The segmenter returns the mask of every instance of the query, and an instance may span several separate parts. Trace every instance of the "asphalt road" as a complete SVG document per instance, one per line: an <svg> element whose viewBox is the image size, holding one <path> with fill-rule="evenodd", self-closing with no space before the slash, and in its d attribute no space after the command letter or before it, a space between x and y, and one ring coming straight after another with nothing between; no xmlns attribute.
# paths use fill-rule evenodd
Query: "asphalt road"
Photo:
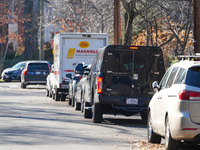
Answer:
<svg viewBox="0 0 200 150"><path fill-rule="evenodd" d="M50 98L45 96L45 86L27 86L27 89L20 89L20 82L14 82L8 83L0 82L0 150L67 150L142 150L164 150L164 140L162 140L161 144L149 144L147 141L147 136L146 121L142 121L139 115L128 117L119 115L115 116L111 115L104 115L104 121L100 124L93 124L90 119L84 119L82 113L79 111L75 111L67 102L56 102ZM200 145L181 145L181 150L195 150L200 149Z"/></svg>
<svg viewBox="0 0 200 150"><path fill-rule="evenodd" d="M146 140L146 121L141 120L140 116L125 117L123 116L104 115L105 118L101 124L93 124L90 119L84 119L81 112L75 110L65 102L56 102L50 98L45 96L45 86L28 86L27 89L20 89L20 82L12 82L10 83L0 83L0 146L0 150L30 150L34 149L51 150L57 149L62 150L112 150L127 150L132 149L137 150L141 149L140 147L141 141Z"/></svg>

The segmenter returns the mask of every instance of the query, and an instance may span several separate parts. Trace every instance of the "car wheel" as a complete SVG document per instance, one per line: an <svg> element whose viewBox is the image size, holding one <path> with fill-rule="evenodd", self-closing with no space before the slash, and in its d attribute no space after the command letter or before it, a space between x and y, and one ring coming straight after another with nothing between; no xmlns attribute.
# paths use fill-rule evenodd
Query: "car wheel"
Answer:
<svg viewBox="0 0 200 150"><path fill-rule="evenodd" d="M52 99L55 100L55 94L56 93L52 92Z"/></svg>
<svg viewBox="0 0 200 150"><path fill-rule="evenodd" d="M68 103L70 105L72 105L72 99L70 97Z"/></svg>
<svg viewBox="0 0 200 150"><path fill-rule="evenodd" d="M26 84L22 82L21 83L21 88L25 89L26 88Z"/></svg>
<svg viewBox="0 0 200 150"><path fill-rule="evenodd" d="M72 97L72 99L71 106L74 107L74 97Z"/></svg>
<svg viewBox="0 0 200 150"><path fill-rule="evenodd" d="M81 110L81 103L77 102L77 100L75 98L74 105L74 110Z"/></svg>
<svg viewBox="0 0 200 150"><path fill-rule="evenodd" d="M55 101L59 101L60 99L60 97L58 89L55 89Z"/></svg>
<svg viewBox="0 0 200 150"><path fill-rule="evenodd" d="M147 129L148 134L147 132L148 138L148 142L153 143L155 143L160 144L161 140L161 136L158 135L154 133L153 129L152 124L151 112L149 112L148 114Z"/></svg>
<svg viewBox="0 0 200 150"><path fill-rule="evenodd" d="M169 122L169 118L167 117L166 121L165 132L165 149L168 150L178 150L179 149L180 141L178 141L174 140L171 136L170 126Z"/></svg>
<svg viewBox="0 0 200 150"><path fill-rule="evenodd" d="M64 95L63 93L61 96L61 101L65 101L66 97L65 93Z"/></svg>
<svg viewBox="0 0 200 150"><path fill-rule="evenodd" d="M92 107L92 122L95 123L101 123L102 121L103 112L102 109L102 104L98 103L94 103L94 105Z"/></svg>
<svg viewBox="0 0 200 150"><path fill-rule="evenodd" d="M141 110L140 115L142 119L143 120L147 120L147 111L145 110L146 111L142 111Z"/></svg>
<svg viewBox="0 0 200 150"><path fill-rule="evenodd" d="M92 118L92 113L91 109L89 109L85 108L90 106L89 105L87 102L84 102L83 110L83 114L84 118Z"/></svg>
<svg viewBox="0 0 200 150"><path fill-rule="evenodd" d="M49 95L49 91L50 90L46 89L46 94L47 98Z"/></svg>
<svg viewBox="0 0 200 150"><path fill-rule="evenodd" d="M52 91L50 89L49 93L49 97L52 98Z"/></svg>

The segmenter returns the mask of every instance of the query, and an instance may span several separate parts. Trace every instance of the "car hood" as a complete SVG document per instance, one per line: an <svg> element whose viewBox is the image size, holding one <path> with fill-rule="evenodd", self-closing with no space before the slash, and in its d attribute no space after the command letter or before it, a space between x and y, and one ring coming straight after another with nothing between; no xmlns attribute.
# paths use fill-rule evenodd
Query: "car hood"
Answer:
<svg viewBox="0 0 200 150"><path fill-rule="evenodd" d="M20 71L21 69L10 68L6 68L3 72L7 72Z"/></svg>

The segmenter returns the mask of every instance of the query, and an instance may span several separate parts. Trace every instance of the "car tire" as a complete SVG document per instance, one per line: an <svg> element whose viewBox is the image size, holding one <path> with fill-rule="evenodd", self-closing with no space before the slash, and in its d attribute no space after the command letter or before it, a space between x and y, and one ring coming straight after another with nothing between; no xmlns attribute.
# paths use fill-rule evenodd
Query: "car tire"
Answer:
<svg viewBox="0 0 200 150"><path fill-rule="evenodd" d="M49 93L49 97L52 98L52 91L50 89Z"/></svg>
<svg viewBox="0 0 200 150"><path fill-rule="evenodd" d="M55 100L55 94L56 93L52 92L52 99Z"/></svg>
<svg viewBox="0 0 200 150"><path fill-rule="evenodd" d="M60 99L60 97L58 89L55 89L55 101L59 101Z"/></svg>
<svg viewBox="0 0 200 150"><path fill-rule="evenodd" d="M86 107L90 107L89 106L88 102L84 102L83 110L83 114L84 118L92 118L92 113L91 109L86 109Z"/></svg>
<svg viewBox="0 0 200 150"><path fill-rule="evenodd" d="M46 89L46 94L47 98L49 95L49 91L50 90Z"/></svg>
<svg viewBox="0 0 200 150"><path fill-rule="evenodd" d="M74 97L72 97L72 99L71 106L74 107Z"/></svg>
<svg viewBox="0 0 200 150"><path fill-rule="evenodd" d="M147 111L145 110L146 111L142 111L141 110L140 115L142 119L143 120L147 120L148 116L147 115Z"/></svg>
<svg viewBox="0 0 200 150"><path fill-rule="evenodd" d="M165 127L165 149L168 150L178 150L180 145L180 141L178 141L174 140L171 136L170 126L169 122L169 118L167 116Z"/></svg>
<svg viewBox="0 0 200 150"><path fill-rule="evenodd" d="M66 97L65 93L64 95L63 93L61 96L61 101L65 101Z"/></svg>
<svg viewBox="0 0 200 150"><path fill-rule="evenodd" d="M80 111L81 109L81 103L77 102L77 100L75 100L74 103L74 110L76 110Z"/></svg>
<svg viewBox="0 0 200 150"><path fill-rule="evenodd" d="M94 105L92 107L92 122L95 123L101 123L102 121L103 112L102 108L102 104L98 103L94 103Z"/></svg>
<svg viewBox="0 0 200 150"><path fill-rule="evenodd" d="M161 140L161 136L158 135L154 133L153 129L152 124L151 112L148 113L147 129L148 142L153 143L155 143L160 144Z"/></svg>
<svg viewBox="0 0 200 150"><path fill-rule="evenodd" d="M69 98L68 103L68 105L72 105L72 100L73 99Z"/></svg>
<svg viewBox="0 0 200 150"><path fill-rule="evenodd" d="M25 89L26 88L26 84L22 82L21 83L21 88Z"/></svg>

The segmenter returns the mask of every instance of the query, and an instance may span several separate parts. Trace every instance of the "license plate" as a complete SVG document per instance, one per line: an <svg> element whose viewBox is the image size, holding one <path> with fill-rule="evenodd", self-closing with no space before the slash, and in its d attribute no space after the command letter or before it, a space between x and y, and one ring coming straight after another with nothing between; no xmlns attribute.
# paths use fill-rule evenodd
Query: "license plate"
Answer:
<svg viewBox="0 0 200 150"><path fill-rule="evenodd" d="M9 76L5 76L5 78L9 78Z"/></svg>
<svg viewBox="0 0 200 150"><path fill-rule="evenodd" d="M36 72L37 75L41 74L41 72Z"/></svg>
<svg viewBox="0 0 200 150"><path fill-rule="evenodd" d="M138 104L138 99L136 98L127 98L126 100L126 104Z"/></svg>

